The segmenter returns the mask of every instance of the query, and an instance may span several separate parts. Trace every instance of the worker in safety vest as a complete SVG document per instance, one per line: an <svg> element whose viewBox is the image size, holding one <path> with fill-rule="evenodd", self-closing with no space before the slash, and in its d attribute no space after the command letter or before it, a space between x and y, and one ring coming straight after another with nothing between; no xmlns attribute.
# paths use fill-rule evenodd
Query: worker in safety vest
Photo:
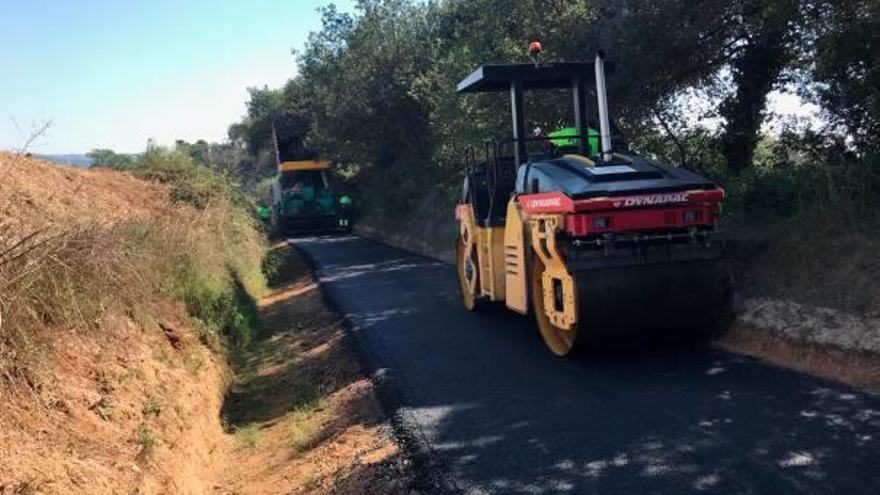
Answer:
<svg viewBox="0 0 880 495"><path fill-rule="evenodd" d="M268 205L261 202L257 208L257 215L260 220L264 222L269 222L271 215L271 211Z"/></svg>
<svg viewBox="0 0 880 495"><path fill-rule="evenodd" d="M352 203L351 197L344 193L339 200L339 226L346 229L350 227L350 211Z"/></svg>
<svg viewBox="0 0 880 495"><path fill-rule="evenodd" d="M550 132L547 136L552 144L558 148L571 148L578 147L582 141L578 136L578 132L577 128L569 127ZM600 134L598 130L590 128L587 131L587 150L589 154L594 156L599 154L599 146Z"/></svg>

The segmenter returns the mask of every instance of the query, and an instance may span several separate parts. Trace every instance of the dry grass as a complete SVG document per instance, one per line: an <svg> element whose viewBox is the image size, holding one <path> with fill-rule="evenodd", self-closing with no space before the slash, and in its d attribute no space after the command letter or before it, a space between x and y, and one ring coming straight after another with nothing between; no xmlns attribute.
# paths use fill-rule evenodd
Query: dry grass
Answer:
<svg viewBox="0 0 880 495"><path fill-rule="evenodd" d="M96 173L55 167L28 159L1 155L0 172L21 187L0 186L0 209L15 215L0 217L0 376L8 382L24 382L36 390L51 367L49 348L58 333L97 331L109 309L119 309L137 319L149 318L155 305L167 299L185 304L205 342L220 346L224 333L236 342L246 341L256 326L255 298L264 288L261 264L265 248L264 240L247 212L227 197L211 197L199 209L186 204L171 205L167 190L115 172L103 171ZM143 194L160 196L149 201L162 203L149 214L133 206L125 206L122 198L140 199ZM61 189L70 181L82 184L61 199L28 192ZM109 173L111 190L105 195L97 193ZM90 197L82 197L81 188L97 191Z"/></svg>
<svg viewBox="0 0 880 495"><path fill-rule="evenodd" d="M260 429L258 424L250 424L240 427L236 427L234 433L237 445L241 448L250 449L255 449L259 443L260 437Z"/></svg>
<svg viewBox="0 0 880 495"><path fill-rule="evenodd" d="M880 233L865 229L846 232L826 232L792 228L780 235L781 239L771 250L771 260L770 283L774 292L783 296L819 306L831 307L873 318L880 317L880 260L876 254L880 248Z"/></svg>
<svg viewBox="0 0 880 495"><path fill-rule="evenodd" d="M71 226L95 223L104 225L126 221L150 219L173 208L167 186L138 180L130 175L103 169L84 169L55 165L29 157L0 151L0 218L4 224L11 225L20 233L31 232L42 228Z"/></svg>
<svg viewBox="0 0 880 495"><path fill-rule="evenodd" d="M9 228L0 230L0 372L8 380L22 379L36 384L40 370L49 365L42 360L54 333L72 331L86 331L99 328L102 317L110 305L131 312L151 313L141 308L159 301L157 293L185 303L199 322L205 341L218 341L222 332L227 331L237 340L246 340L251 322L237 308L241 291L258 293L261 282L259 269L262 252L261 243L256 234L249 239L246 232L230 233L221 212L206 211L189 218L177 215L153 220L121 223L110 226L89 225L60 230L37 231L23 236L11 235Z"/></svg>
<svg viewBox="0 0 880 495"><path fill-rule="evenodd" d="M313 447L318 439L321 432L322 422L322 418L317 414L318 406L314 405L301 408L290 413L284 418L288 426L291 447L295 455L299 455Z"/></svg>
<svg viewBox="0 0 880 495"><path fill-rule="evenodd" d="M61 230L47 230L30 232L22 236L12 234L12 229L0 227L0 327L0 374L10 380L22 378L33 383L36 379L34 372L46 365L43 352L53 333L95 327L98 323L110 297L132 300L140 295L134 292L143 285L138 282L138 275L126 249L126 243L110 229L87 225ZM131 287L131 291L118 291L123 287Z"/></svg>
<svg viewBox="0 0 880 495"><path fill-rule="evenodd" d="M275 257L281 273L289 277L256 307L251 300L263 291L263 240L238 198L213 194L214 179L199 170L198 187L189 188L173 182L190 180L186 162L162 169L168 190L118 174L111 174L116 196L138 198L146 191L166 191L156 211L119 215L119 209L89 206L112 204L92 182L105 176L41 165L11 173L24 182L30 171L35 177L21 189L0 187L0 211L15 211L15 218L0 217L0 425L0 492L27 493L201 493L208 491L239 493L410 493L408 465L393 443L369 384L343 345L340 317L323 306L318 288L301 261L286 250ZM251 338L258 308L264 319L266 331L229 354L240 364L240 381L221 410L222 391L227 379L219 360L198 341L223 347L229 340L245 344ZM82 198L80 189L64 190L69 176L96 191L94 198ZM59 197L38 195L42 189L65 191ZM217 418L230 417L226 436ZM32 190L30 206L19 192Z"/></svg>
<svg viewBox="0 0 880 495"><path fill-rule="evenodd" d="M217 419L227 378L223 364L199 340L222 347L230 340L246 340L254 330L254 300L262 290L261 262L266 247L248 212L227 190L215 195L210 187L200 188L199 205L171 197L176 184L150 183L124 173L54 166L29 158L0 153L0 426L0 492L25 493L204 493L227 454L227 439ZM178 180L186 181L186 163L180 163ZM210 174L200 171L202 183L210 185Z"/></svg>

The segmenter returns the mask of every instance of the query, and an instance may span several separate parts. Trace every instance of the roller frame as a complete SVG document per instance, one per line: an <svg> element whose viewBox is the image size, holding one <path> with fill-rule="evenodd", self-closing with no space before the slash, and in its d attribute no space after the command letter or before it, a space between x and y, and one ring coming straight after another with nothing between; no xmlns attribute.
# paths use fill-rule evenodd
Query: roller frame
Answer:
<svg viewBox="0 0 880 495"><path fill-rule="evenodd" d="M463 204L459 206L460 210L460 224L459 222L460 235L463 245L462 255L457 253L457 256L465 256L469 258L471 253L476 249L476 239L475 220L472 205ZM473 268L474 274L472 278L467 280L467 287L470 292L471 297L475 299L479 297L478 290L480 267L475 265Z"/></svg>
<svg viewBox="0 0 880 495"><path fill-rule="evenodd" d="M565 330L571 330L577 323L577 298L574 280L567 268L564 261L557 248L557 234L564 227L564 215L538 214L530 216L529 220L531 231L531 243L535 254L539 257L545 268L542 274L542 280L544 311L551 323L558 328ZM561 283L563 308L560 310L556 308L554 289L554 281Z"/></svg>

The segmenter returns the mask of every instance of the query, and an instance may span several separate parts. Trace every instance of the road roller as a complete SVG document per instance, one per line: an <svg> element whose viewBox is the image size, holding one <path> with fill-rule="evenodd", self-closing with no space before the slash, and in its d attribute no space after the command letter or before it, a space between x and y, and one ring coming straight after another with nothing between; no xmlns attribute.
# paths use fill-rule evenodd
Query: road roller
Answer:
<svg viewBox="0 0 880 495"><path fill-rule="evenodd" d="M630 151L625 141L611 128L606 91L606 72L611 75L615 67L600 50L593 62L481 65L456 86L459 93L507 92L511 98L512 140L488 141L465 149L465 180L454 214L460 230L456 242L456 263L462 301L470 312L492 303L502 304L514 312L533 316L546 347L559 357L622 346L701 339L717 331L728 313L731 291L718 224L725 191L711 181L695 173ZM530 91L554 91L571 90L573 108L568 127L547 132L527 123L523 94ZM596 114L588 117L588 94L595 94ZM529 49L534 57L541 49L535 42Z"/></svg>

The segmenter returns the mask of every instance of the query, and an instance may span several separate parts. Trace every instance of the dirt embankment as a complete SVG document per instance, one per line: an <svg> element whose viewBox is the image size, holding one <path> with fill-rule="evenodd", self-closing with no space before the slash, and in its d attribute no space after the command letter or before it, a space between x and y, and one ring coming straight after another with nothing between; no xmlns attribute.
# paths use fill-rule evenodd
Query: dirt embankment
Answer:
<svg viewBox="0 0 880 495"><path fill-rule="evenodd" d="M780 227L731 225L726 230L732 242L731 256L737 293L735 302L736 318L728 332L720 337L717 343L721 348L759 357L778 364L872 390L880 390L880 286L877 282L880 268L875 255L878 239L868 233L853 233L828 237L815 233L798 231L793 233Z"/></svg>
<svg viewBox="0 0 880 495"><path fill-rule="evenodd" d="M340 319L322 305L319 292L302 263L287 249L279 250L282 277L257 307L265 332L238 352L228 347L173 294L182 288L169 285L166 294L139 267L152 267L174 257L182 239L206 234L195 232L211 213L171 202L167 187L108 170L85 170L63 167L9 154L0 154L0 274L14 273L43 284L65 301L40 301L39 286L20 287L0 276L0 336L0 494L122 494L409 493L411 476L406 458L398 451L367 381L344 344ZM81 276L62 259L44 260L57 255L55 249L20 249L20 241L35 233L38 239L69 231L78 232L73 238L60 237L58 253L73 252L99 262L128 249L154 259L142 266L139 259L129 260ZM101 290L82 291L74 284L116 284L116 294ZM69 277L33 276L36 271L60 268L71 273ZM188 281L214 287L218 282L193 274ZM134 238L157 244L147 250L130 245ZM30 319L27 325L9 319L9 314ZM95 280L101 273L121 280ZM28 311L11 311L16 305L27 305ZM94 292L100 301L81 300ZM96 238L110 244L89 244Z"/></svg>
<svg viewBox="0 0 880 495"><path fill-rule="evenodd" d="M28 157L0 151L0 220L21 229L61 226L94 222L107 223L158 216L172 209L166 187L138 180L128 175L105 169L85 169L61 166Z"/></svg>
<svg viewBox="0 0 880 495"><path fill-rule="evenodd" d="M200 343L182 306L157 300L146 315L123 304L110 304L95 313L81 308L82 314L96 317L93 322L77 327L53 313L51 301L43 306L14 298L29 296L28 287L18 287L4 279L0 297L13 298L2 305L28 304L45 311L43 328L2 348L4 352L14 352L0 378L0 493L97 494L134 493L201 493L202 479L211 478L214 452L223 451L224 434L216 419L221 406L226 375L222 360ZM53 165L30 158L0 153L0 233L6 247L34 235L34 246L60 232L156 218L176 214L165 187L106 170L85 170ZM60 265L45 263L41 256L54 256L53 251L35 249L10 252L26 261L22 275ZM74 287L69 288L70 300L62 307L65 312L79 312ZM78 278L52 278L50 274L41 279L67 284ZM15 322L7 319L0 335L12 339L8 332ZM89 237L80 235L75 242L88 242ZM11 255L0 261L11 264ZM34 349L20 349L30 343Z"/></svg>

